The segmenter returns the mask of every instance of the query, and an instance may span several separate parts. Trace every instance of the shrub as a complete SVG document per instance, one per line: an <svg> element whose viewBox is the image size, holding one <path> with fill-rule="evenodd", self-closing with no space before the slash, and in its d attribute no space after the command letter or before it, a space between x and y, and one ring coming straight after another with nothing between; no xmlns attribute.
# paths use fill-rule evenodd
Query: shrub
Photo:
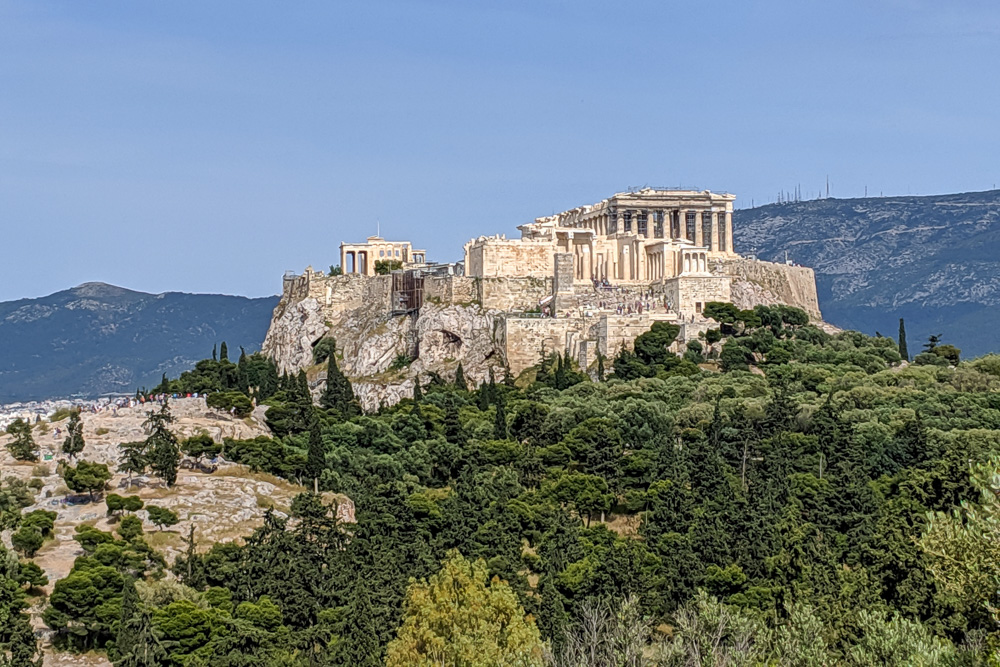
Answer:
<svg viewBox="0 0 1000 667"><path fill-rule="evenodd" d="M36 529L44 537L50 536L53 529L55 520L57 516L56 512L41 510L35 510L23 516L21 524L22 528L27 527Z"/></svg>
<svg viewBox="0 0 1000 667"><path fill-rule="evenodd" d="M249 416L253 410L253 405L250 399L244 394L240 392L233 391L229 392L218 392L209 394L206 400L207 407L223 410L228 412L232 410L236 417L243 418Z"/></svg>
<svg viewBox="0 0 1000 667"><path fill-rule="evenodd" d="M135 516L130 515L123 518L117 527L117 531L123 540L131 541L143 534L143 524L142 520Z"/></svg>
<svg viewBox="0 0 1000 667"><path fill-rule="evenodd" d="M395 358L390 366L390 370L399 370L403 369L407 367L411 364L413 360L406 354L400 352Z"/></svg>

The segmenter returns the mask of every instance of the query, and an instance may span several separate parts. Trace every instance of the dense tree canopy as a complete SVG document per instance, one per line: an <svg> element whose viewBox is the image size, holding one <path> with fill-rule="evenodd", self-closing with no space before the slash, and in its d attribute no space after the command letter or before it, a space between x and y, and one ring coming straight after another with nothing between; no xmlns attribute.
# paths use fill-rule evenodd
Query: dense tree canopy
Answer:
<svg viewBox="0 0 1000 667"><path fill-rule="evenodd" d="M243 542L189 548L173 567L184 587L141 599L123 616L123 586L158 570L141 539L119 540L91 529L79 537L87 553L53 594L47 619L65 641L82 648L113 643L116 624L168 651L167 664L416 664L443 655L501 665L507 648L545 646L550 664L579 664L581 646L635 660L606 664L979 664L998 642L998 595L995 455L1000 455L1000 358L943 359L943 364L903 365L896 340L847 332L832 335L810 324L802 311L780 306L743 310L709 304L704 312L720 324L684 352L676 326L659 323L608 362L606 382L565 355L552 353L515 383L488 381L475 390L430 374L414 397L369 415L343 409L346 393L314 406L305 376L280 376L265 400L272 436L222 442L224 457L316 488L297 498L288 517L273 513ZM354 502L357 523L341 524L335 506L345 495ZM458 598L483 602L463 616L450 601ZM498 617L518 633L497 639ZM323 361L336 360L332 343Z"/></svg>

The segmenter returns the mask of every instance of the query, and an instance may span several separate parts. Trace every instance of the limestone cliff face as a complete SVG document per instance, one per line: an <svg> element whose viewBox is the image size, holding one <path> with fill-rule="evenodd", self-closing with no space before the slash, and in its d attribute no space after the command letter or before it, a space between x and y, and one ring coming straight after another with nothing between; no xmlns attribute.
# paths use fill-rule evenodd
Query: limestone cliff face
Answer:
<svg viewBox="0 0 1000 667"><path fill-rule="evenodd" d="M813 269L807 267L740 258L723 260L713 263L713 272L730 276L732 280L731 289L732 303L743 310L759 305L769 305L782 304L794 306L805 310L813 321L822 321Z"/></svg>
<svg viewBox="0 0 1000 667"><path fill-rule="evenodd" d="M325 368L311 368L313 346L324 337L336 339L338 363L341 369L353 382L356 394L365 410L376 409L380 403L391 404L412 395L415 376L435 372L450 380L460 361L471 385L485 381L492 367L500 378L502 365L502 350L498 341L498 310L485 309L477 305L444 305L425 303L417 315L392 315L379 308L362 307L334 312L314 297L300 300L283 299L276 310L263 347L264 353L273 358L281 371L296 372L301 368L310 369L310 380L316 394L322 389L325 378ZM411 361L406 365L394 364L404 357Z"/></svg>

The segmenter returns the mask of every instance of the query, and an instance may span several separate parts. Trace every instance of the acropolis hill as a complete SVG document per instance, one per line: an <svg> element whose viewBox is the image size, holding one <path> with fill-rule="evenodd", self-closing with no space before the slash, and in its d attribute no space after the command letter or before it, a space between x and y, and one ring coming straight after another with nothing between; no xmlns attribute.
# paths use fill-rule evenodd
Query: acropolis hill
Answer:
<svg viewBox="0 0 1000 667"><path fill-rule="evenodd" d="M375 235L360 243L341 243L341 275L328 275L308 268L300 275L287 274L263 348L286 372L306 368L312 384L318 390L326 373L313 364L312 349L324 336L336 338L340 364L367 409L411 395L415 376L433 371L448 378L460 361L471 383L484 382L491 368L501 378L507 368L516 376L551 352L568 353L584 368L592 368L599 352L609 358L659 320L680 325L677 350L717 324L701 316L705 303L725 300L742 308L780 303L802 308L815 320L821 319L812 269L740 257L733 248L732 212L735 195L691 190L645 189L616 194L596 204L579 207L519 226L520 239L483 235L466 243L463 262L432 263L408 242L391 242Z"/></svg>

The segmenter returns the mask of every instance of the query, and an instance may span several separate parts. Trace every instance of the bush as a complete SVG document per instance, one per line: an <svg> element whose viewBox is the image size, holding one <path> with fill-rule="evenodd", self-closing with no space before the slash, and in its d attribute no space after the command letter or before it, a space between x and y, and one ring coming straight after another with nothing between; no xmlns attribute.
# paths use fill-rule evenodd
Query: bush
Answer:
<svg viewBox="0 0 1000 667"><path fill-rule="evenodd" d="M55 520L57 516L56 512L41 510L35 510L25 515L22 519L21 528L27 527L36 529L44 537L49 536L53 529Z"/></svg>
<svg viewBox="0 0 1000 667"><path fill-rule="evenodd" d="M130 515L123 518L117 527L117 531L123 540L131 541L143 534L143 524L142 520L135 516Z"/></svg>
<svg viewBox="0 0 1000 667"><path fill-rule="evenodd" d="M240 418L244 418L250 415L253 410L253 405L250 399L244 393L233 391L231 392L218 392L209 394L206 400L208 407L223 410L228 412L232 410L234 415Z"/></svg>
<svg viewBox="0 0 1000 667"><path fill-rule="evenodd" d="M938 366L945 366L949 365L949 360L932 352L924 352L917 355L913 358L913 362L915 365Z"/></svg>
<svg viewBox="0 0 1000 667"><path fill-rule="evenodd" d="M181 451L188 456L195 458L199 458L204 457L213 458L218 455L221 450L221 444L217 443L208 435L202 434L188 438L181 443Z"/></svg>
<svg viewBox="0 0 1000 667"><path fill-rule="evenodd" d="M391 370L399 370L403 369L407 367L411 364L413 360L406 354L400 352L394 359L390 367Z"/></svg>

